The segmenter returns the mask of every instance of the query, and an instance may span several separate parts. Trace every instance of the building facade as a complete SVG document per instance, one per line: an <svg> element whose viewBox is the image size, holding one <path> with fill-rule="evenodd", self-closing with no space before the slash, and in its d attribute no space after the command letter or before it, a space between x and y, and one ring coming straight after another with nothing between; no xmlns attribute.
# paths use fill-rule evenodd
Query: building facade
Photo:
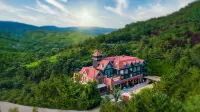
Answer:
<svg viewBox="0 0 200 112"><path fill-rule="evenodd" d="M119 56L107 57L103 58L101 53L97 51L95 51L93 55L93 65L90 67L83 67L79 73L79 74L81 78L81 83L86 83L89 81L95 81L95 79L98 83L98 89L99 87L100 91L103 91L107 89L112 90L114 86L116 86L122 88L132 86L141 82L143 82L143 77L147 75L146 70L146 62L143 60L136 57L126 56Z"/></svg>

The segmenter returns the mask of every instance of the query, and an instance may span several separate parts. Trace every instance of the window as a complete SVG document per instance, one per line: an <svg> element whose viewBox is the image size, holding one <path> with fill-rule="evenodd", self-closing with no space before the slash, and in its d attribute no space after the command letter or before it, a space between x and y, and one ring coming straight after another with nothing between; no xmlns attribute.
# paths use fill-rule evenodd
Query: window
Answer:
<svg viewBox="0 0 200 112"><path fill-rule="evenodd" d="M109 66L108 64L107 68L111 68L110 64Z"/></svg>
<svg viewBox="0 0 200 112"><path fill-rule="evenodd" d="M140 71L140 66L137 67L138 71Z"/></svg>
<svg viewBox="0 0 200 112"><path fill-rule="evenodd" d="M131 75L130 73L130 78L133 77L132 73Z"/></svg>
<svg viewBox="0 0 200 112"><path fill-rule="evenodd" d="M111 77L110 74L110 72L108 71L106 71L107 76L110 77Z"/></svg>
<svg viewBox="0 0 200 112"><path fill-rule="evenodd" d="M134 71L136 71L136 67L134 65Z"/></svg>
<svg viewBox="0 0 200 112"><path fill-rule="evenodd" d="M102 84L103 82L103 78L100 78L99 80L99 84Z"/></svg>
<svg viewBox="0 0 200 112"><path fill-rule="evenodd" d="M132 68L130 68L130 71L132 71Z"/></svg>
<svg viewBox="0 0 200 112"><path fill-rule="evenodd" d="M87 78L85 76L84 78L84 82L87 82Z"/></svg>
<svg viewBox="0 0 200 112"><path fill-rule="evenodd" d="M121 75L125 73L124 72L123 70L120 70L120 73Z"/></svg>
<svg viewBox="0 0 200 112"><path fill-rule="evenodd" d="M125 72L125 74L128 74L128 69L126 69Z"/></svg>
<svg viewBox="0 0 200 112"><path fill-rule="evenodd" d="M126 75L124 75L124 79L126 79Z"/></svg>
<svg viewBox="0 0 200 112"><path fill-rule="evenodd" d="M122 75L121 78L124 79L124 75Z"/></svg>
<svg viewBox="0 0 200 112"><path fill-rule="evenodd" d="M113 75L111 71L109 71L110 77L114 76Z"/></svg>

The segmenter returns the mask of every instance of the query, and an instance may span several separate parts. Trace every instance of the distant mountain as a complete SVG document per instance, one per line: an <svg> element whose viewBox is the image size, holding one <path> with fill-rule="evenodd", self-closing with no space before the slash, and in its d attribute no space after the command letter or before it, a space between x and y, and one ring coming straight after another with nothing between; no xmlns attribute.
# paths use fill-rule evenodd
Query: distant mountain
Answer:
<svg viewBox="0 0 200 112"><path fill-rule="evenodd" d="M108 28L96 27L64 27L64 28L53 26L41 26L43 27L39 27L46 30L57 31L68 31L79 32L87 34L97 35L109 33L116 30L117 29L112 28Z"/></svg>
<svg viewBox="0 0 200 112"><path fill-rule="evenodd" d="M28 31L31 31L39 29L39 27L35 26L22 23L14 22L4 21L0 21L0 31L8 32L13 34L18 37L21 37L22 34Z"/></svg>
<svg viewBox="0 0 200 112"><path fill-rule="evenodd" d="M82 42L87 39L92 38L93 38L93 35L85 34L78 32L71 32L65 31L61 32L55 31L42 30L38 30L36 31L28 31L25 33L24 33L22 38L18 38L12 34L8 32L0 32L0 55L1 57L1 52L36 52L45 53L51 51L59 50L64 49L73 44L77 44Z"/></svg>
<svg viewBox="0 0 200 112"><path fill-rule="evenodd" d="M21 37L22 35L28 31L42 30L59 31L70 31L83 33L85 34L89 34L97 36L97 35L109 33L117 29L109 28L93 27L62 27L64 28L53 26L42 26L40 27L32 25L22 23L7 21L0 21L0 31L2 31L12 33L17 37Z"/></svg>

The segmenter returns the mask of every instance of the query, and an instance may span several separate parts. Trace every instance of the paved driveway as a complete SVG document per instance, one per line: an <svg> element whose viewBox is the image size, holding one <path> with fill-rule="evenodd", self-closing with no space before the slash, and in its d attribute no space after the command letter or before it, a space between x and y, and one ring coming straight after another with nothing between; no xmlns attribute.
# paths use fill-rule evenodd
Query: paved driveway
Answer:
<svg viewBox="0 0 200 112"><path fill-rule="evenodd" d="M33 107L29 106L25 106L11 103L5 102L1 102L0 100L0 112L9 112L7 111L11 108L18 107L19 111L20 112L32 112ZM100 108L101 107L97 107L95 108L90 110L84 111L70 110L64 110L52 109L42 108L38 108L38 112L99 112Z"/></svg>
<svg viewBox="0 0 200 112"><path fill-rule="evenodd" d="M11 103L5 102L1 102L0 100L0 112L9 112L7 111L11 108L17 107L19 108L19 112L32 112L33 107L29 106L25 106ZM38 112L99 112L100 108L100 107L100 106L93 109L85 111L69 110L64 110L52 109L42 108L38 108ZM136 85L133 87L132 88L128 88L128 93L132 92L136 94L140 92L141 89L146 88L151 88L153 87L152 84L141 83L137 85ZM112 95L108 95L113 101L114 101L113 97ZM122 90L121 91L120 90L121 94L125 92L127 92Z"/></svg>

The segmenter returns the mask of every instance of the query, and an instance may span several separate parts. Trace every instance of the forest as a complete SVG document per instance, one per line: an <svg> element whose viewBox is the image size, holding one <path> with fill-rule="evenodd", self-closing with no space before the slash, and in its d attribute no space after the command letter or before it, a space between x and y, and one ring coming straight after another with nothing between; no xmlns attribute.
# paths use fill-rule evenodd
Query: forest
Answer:
<svg viewBox="0 0 200 112"><path fill-rule="evenodd" d="M166 16L129 24L123 28L108 34L104 34L93 38L90 36L82 41L77 42L71 44L67 44L67 41L63 43L56 38L52 39L54 36L51 32L47 32L45 36L39 32L34 32L34 34L30 32L26 34L29 39L20 39L9 33L1 33L0 36L0 58L0 72L0 100L26 105L30 105L39 107L43 107L63 109L71 109L86 110L101 105L101 112L148 112L158 112L162 111L171 112L177 111L182 112L196 112L200 110L200 57L200 1L196 1L179 10L179 11ZM133 95L132 99L128 100L124 100L120 103L112 102L107 98L101 100L98 91L95 87L95 83L91 83L84 85L77 83L73 83L72 79L73 73L78 71L84 66L88 66L92 64L91 58L92 52L97 49L103 52L104 56L123 55L129 55L138 57L147 61L148 70L148 75L154 75L161 76L161 80L159 83L155 83L153 89L143 89L139 95ZM60 31L57 36L64 34ZM44 36L46 39L42 40Z"/></svg>

